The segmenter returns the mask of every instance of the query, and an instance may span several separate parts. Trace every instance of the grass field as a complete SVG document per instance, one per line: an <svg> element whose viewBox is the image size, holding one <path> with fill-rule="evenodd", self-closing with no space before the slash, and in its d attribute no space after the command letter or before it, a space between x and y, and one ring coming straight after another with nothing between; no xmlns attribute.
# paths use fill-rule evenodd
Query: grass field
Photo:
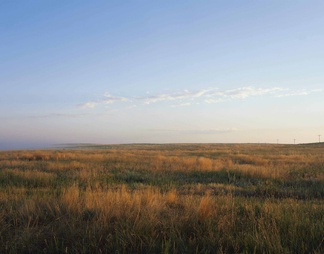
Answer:
<svg viewBox="0 0 324 254"><path fill-rule="evenodd" d="M0 151L0 253L324 253L324 145L210 144L143 145L85 146L70 147L66 149L29 151Z"/></svg>

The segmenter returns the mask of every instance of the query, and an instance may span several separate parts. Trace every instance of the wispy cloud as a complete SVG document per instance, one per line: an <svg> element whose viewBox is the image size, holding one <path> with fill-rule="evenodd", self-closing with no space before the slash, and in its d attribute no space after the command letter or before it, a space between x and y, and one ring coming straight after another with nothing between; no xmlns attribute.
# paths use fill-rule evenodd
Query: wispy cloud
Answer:
<svg viewBox="0 0 324 254"><path fill-rule="evenodd" d="M77 106L80 108L93 108L99 103L95 102L85 102L87 103L78 104Z"/></svg>
<svg viewBox="0 0 324 254"><path fill-rule="evenodd" d="M104 104L112 104L116 102L125 102L130 101L130 99L125 97L114 96L107 92L106 92L103 97L102 99L98 100L91 101L84 103L76 105L80 108L93 108L97 106L97 105Z"/></svg>
<svg viewBox="0 0 324 254"><path fill-rule="evenodd" d="M171 94L173 93L168 94L164 94L149 96L138 98L138 99L143 101L145 104L149 104L158 102L163 101L186 100L190 100L204 96L209 92L215 89L205 89L199 91L193 92L186 90L185 90L182 92Z"/></svg>
<svg viewBox="0 0 324 254"><path fill-rule="evenodd" d="M294 91L288 90L286 93L278 94L275 96L279 98L283 97L298 96L304 96L314 93L318 92L322 92L324 90L322 89L315 89L311 90L302 89L300 90Z"/></svg>
<svg viewBox="0 0 324 254"><path fill-rule="evenodd" d="M254 96L259 96L273 94L277 93L281 91L284 91L285 89L277 87L273 88L257 88L253 87L249 86L251 87L245 87L234 89L220 91L210 92L206 94L206 98L204 101L207 103L217 103L222 102L227 100L244 99Z"/></svg>
<svg viewBox="0 0 324 254"><path fill-rule="evenodd" d="M111 104L115 102L124 102L129 101L131 100L125 97L112 96L111 94L106 92L104 95L104 99L101 101L106 104Z"/></svg>
<svg viewBox="0 0 324 254"><path fill-rule="evenodd" d="M260 88L248 87L245 87L241 88L225 91L219 94L223 97L233 99L244 99L253 96L258 96L270 94L273 94L285 90L282 88L277 87L273 88Z"/></svg>
<svg viewBox="0 0 324 254"><path fill-rule="evenodd" d="M152 95L149 92L142 96L132 97L124 97L111 95L110 93L105 93L101 99L91 101L78 105L79 108L95 108L97 105L119 103L133 103L147 105L157 103L172 101L171 107L188 106L200 103L220 103L226 101L246 99L250 97L265 96L270 96L279 98L282 97L308 95L315 92L323 91L322 89L312 90L303 89L301 90L294 90L280 87L266 88L261 88L250 86L235 89L221 90L217 88L208 88L195 91L184 90L179 92L158 94Z"/></svg>

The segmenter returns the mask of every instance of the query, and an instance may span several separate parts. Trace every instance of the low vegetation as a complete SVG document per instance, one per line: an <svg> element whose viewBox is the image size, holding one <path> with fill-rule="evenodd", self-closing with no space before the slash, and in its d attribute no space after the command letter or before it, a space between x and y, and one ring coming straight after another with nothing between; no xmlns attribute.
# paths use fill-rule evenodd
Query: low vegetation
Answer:
<svg viewBox="0 0 324 254"><path fill-rule="evenodd" d="M324 146L317 145L195 144L160 145L144 145L89 146L71 147L67 149L31 151L0 151L0 253L324 253Z"/></svg>

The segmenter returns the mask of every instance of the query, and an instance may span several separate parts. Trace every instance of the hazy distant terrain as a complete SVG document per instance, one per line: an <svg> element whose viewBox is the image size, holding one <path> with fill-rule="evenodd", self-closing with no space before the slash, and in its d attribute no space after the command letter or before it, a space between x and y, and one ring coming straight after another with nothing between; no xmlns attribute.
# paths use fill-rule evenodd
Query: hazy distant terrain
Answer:
<svg viewBox="0 0 324 254"><path fill-rule="evenodd" d="M71 144L62 149L7 151L0 151L0 253L323 253L324 219L324 148L323 144L290 145L250 144L173 144L155 145L149 144L115 145Z"/></svg>

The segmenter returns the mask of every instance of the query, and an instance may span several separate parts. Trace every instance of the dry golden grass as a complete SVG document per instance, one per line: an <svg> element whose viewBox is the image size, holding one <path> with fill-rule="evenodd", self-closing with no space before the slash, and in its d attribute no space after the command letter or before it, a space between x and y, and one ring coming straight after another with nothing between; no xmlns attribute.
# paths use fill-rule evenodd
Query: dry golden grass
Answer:
<svg viewBox="0 0 324 254"><path fill-rule="evenodd" d="M0 253L196 253L323 253L324 215L324 148L315 146L223 145L202 144L204 145L143 145L113 146L103 149L27 151L0 152Z"/></svg>

